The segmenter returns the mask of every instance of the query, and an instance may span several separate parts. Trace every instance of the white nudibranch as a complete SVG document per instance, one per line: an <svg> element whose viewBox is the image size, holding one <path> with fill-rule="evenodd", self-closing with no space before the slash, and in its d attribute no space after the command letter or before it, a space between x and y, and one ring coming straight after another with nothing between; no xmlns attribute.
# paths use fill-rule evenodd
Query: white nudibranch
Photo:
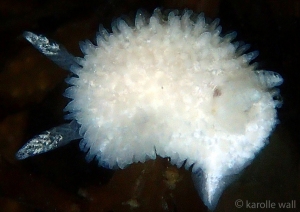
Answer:
<svg viewBox="0 0 300 212"><path fill-rule="evenodd" d="M81 138L80 147L83 151L87 151L87 160L97 159L99 164L111 168L123 168L130 164L156 158L158 156L170 158L171 163L179 167L184 164L187 169L191 167L196 187L202 199L210 210L214 209L222 192L233 177L246 166L265 145L269 136L277 122L276 108L281 104L276 97L280 91L274 87L279 85L284 81L278 73L255 69L250 63L257 55L257 52L247 53L248 45L239 46L230 42L235 38L235 33L220 37L221 28L216 20L210 24L206 23L203 15L196 16L192 11L186 10L181 13L172 10L166 18L158 8L148 20L141 11L137 13L134 26L129 26L122 18L114 22L111 33L100 27L95 45L88 41L79 43L85 58L76 58L60 45L43 37L26 31L23 36L40 51L60 66L74 73L67 81L71 85L64 94L72 100L65 108L71 123L53 128L31 139L16 155L19 160L56 148L73 140Z"/></svg>

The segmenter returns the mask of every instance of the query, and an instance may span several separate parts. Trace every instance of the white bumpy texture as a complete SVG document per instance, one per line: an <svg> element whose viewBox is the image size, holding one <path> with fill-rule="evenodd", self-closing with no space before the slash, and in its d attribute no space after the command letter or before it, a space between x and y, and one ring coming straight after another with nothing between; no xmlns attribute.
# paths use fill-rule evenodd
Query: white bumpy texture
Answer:
<svg viewBox="0 0 300 212"><path fill-rule="evenodd" d="M112 34L100 27L96 47L89 40L80 44L85 57L79 62L82 67L70 68L77 76L67 80L72 86L66 90L65 95L73 100L66 107L70 119L76 119L81 126L80 133L83 138L80 145L84 151L88 151L86 159L90 160L96 157L101 165L112 168L123 168L129 164L156 158L156 156L169 157L172 163L181 166L184 162L187 168L193 165L197 187L204 202L210 209L214 209L226 183L224 178L236 173L252 160L257 152L266 144L266 140L277 122L276 113L277 100L273 100L272 87L280 85L283 81L279 74L255 69L249 63L258 53L243 54L243 47L238 47L231 43L233 36L220 37L221 28L216 20L210 24L206 23L202 14L198 16L187 10L179 15L176 11L170 12L167 18L163 18L161 11L157 9L150 18L146 19L140 11L136 15L135 26L130 26L123 20L117 20L112 27ZM202 174L198 177L200 169Z"/></svg>

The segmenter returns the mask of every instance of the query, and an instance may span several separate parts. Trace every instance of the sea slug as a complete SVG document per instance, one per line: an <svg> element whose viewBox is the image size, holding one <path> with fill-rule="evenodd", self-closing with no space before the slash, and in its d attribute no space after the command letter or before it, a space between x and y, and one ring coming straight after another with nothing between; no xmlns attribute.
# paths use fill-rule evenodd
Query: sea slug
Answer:
<svg viewBox="0 0 300 212"><path fill-rule="evenodd" d="M80 148L87 153L87 160L97 159L100 165L111 168L123 168L132 163L155 159L157 155L170 158L171 163L179 167L184 164L186 168L192 167L194 181L200 196L209 209L214 209L222 192L235 174L243 169L265 145L270 134L278 121L276 107L281 106L278 98L279 90L274 88L283 82L282 76L274 72L256 69L250 62L257 56L257 52L245 53L247 45L241 46L231 42L235 37L235 33L220 37L221 29L216 20L208 24L202 14L198 15L187 9L182 12L172 11L165 15L157 8L150 18L146 18L141 11L137 12L134 26L129 25L123 19L119 19L112 24L112 33L100 26L95 45L89 41L81 42L80 46L85 58L76 58L60 45L41 35L25 32L23 36L41 52L63 68L70 70L74 74L66 80L70 85L64 95L72 100L65 109L68 113L67 117L71 122L44 132L30 140L15 156L21 159L48 151L76 139L81 139Z"/></svg>

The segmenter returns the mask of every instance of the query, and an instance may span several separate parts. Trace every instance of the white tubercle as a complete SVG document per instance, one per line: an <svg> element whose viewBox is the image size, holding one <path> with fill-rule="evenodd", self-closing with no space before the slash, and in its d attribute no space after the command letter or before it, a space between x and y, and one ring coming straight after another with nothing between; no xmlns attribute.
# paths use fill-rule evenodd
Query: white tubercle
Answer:
<svg viewBox="0 0 300 212"><path fill-rule="evenodd" d="M83 67L77 67L72 70L77 76L70 79L71 87L66 90L66 96L73 99L65 109L70 112L69 118L74 119L81 125L80 134L83 138L80 145L83 150L88 150L87 158L91 160L95 156L100 164L112 168L123 168L134 162L143 162L147 159L154 159L157 155L170 158L172 163L181 166L185 160L187 168L192 164L194 174L202 170L205 182L200 184L205 191L196 186L209 209L214 209L224 188L221 184L226 177L238 172L253 159L256 153L266 144L266 140L277 122L276 109L278 102L273 99L270 89L281 84L283 80L277 73L257 70L248 63L258 54L255 52L242 55L243 49L236 53L236 46L230 42L235 34L223 37L219 36L221 29L216 21L211 24L205 22L203 15L199 15L195 21L191 20L192 11L184 11L181 16L172 11L166 20L159 10L155 10L153 15L147 20L140 11L136 15L135 26L128 26L124 20L117 20L112 27L113 33L109 33L101 27L97 39L97 47L88 42L80 44L85 56L80 63ZM195 175L196 182L200 178Z"/></svg>

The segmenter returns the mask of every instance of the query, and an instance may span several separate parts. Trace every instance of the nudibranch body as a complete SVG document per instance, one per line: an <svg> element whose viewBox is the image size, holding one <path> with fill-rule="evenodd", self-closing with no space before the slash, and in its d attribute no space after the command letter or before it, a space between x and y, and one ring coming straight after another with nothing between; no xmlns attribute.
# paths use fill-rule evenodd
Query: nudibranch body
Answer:
<svg viewBox="0 0 300 212"><path fill-rule="evenodd" d="M196 16L189 10L180 13L176 11L170 12L166 19L157 8L148 20L141 12L137 13L134 27L129 25L121 18L113 24L111 34L101 27L95 45L88 41L81 43L81 48L85 56L80 59L74 57L58 44L44 37L27 32L23 35L39 50L59 65L75 74L66 81L71 85L64 94L72 100L65 108L72 123L54 128L30 140L16 155L20 159L47 151L75 139L82 138L80 145L81 149L87 152L87 159L92 160L95 156L100 164L110 168L123 168L134 162L143 162L148 159L155 159L157 155L170 158L171 162L179 167L185 164L186 168L192 167L196 189L209 209L214 209L222 192L232 175L236 174L252 161L255 155L266 143L267 139L277 122L276 108L280 103L276 98L279 92L274 87L280 85L283 81L280 75L274 72L256 69L248 63L258 55L255 51L244 55L247 46L240 46L231 43L235 33L220 37L221 28L217 20L207 25L203 15Z"/></svg>

